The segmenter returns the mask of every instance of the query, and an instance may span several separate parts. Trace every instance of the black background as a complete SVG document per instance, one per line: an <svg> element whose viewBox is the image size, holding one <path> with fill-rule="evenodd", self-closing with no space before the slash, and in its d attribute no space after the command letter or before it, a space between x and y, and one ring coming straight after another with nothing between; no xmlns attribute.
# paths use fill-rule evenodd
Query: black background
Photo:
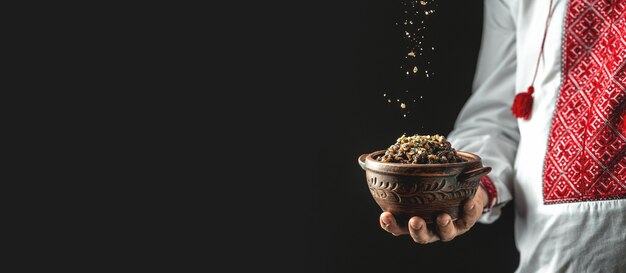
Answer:
<svg viewBox="0 0 626 273"><path fill-rule="evenodd" d="M404 81L400 67L407 52L400 28L396 25L403 9L400 1L353 1L264 2L238 7L242 14L228 22L240 21L241 26L227 31L227 40L215 40L238 52L230 67L221 67L236 73L229 81L235 99L217 102L232 106L223 115L228 116L233 112L244 113L241 118L228 124L231 133L241 132L246 162L256 164L256 168L237 169L234 177L248 181L246 197L255 204L245 204L246 217L234 216L243 222L234 227L220 220L216 224L224 227L232 240L220 250L246 260L230 266L244 266L248 263L258 267L291 272L512 272L520 259L513 242L512 204L505 208L503 217L491 225L478 224L468 233L450 242L421 245L415 243L407 236L395 237L379 228L378 218L381 211L372 198L366 185L364 171L357 165L357 156L386 148L402 134L449 134L457 115L470 94L481 37L482 1L438 1L438 10L430 25L429 40L437 49L431 60L436 76L429 80ZM424 97L405 119L397 104L389 105L383 95L405 87L419 91ZM239 155L241 151L224 144L228 151ZM222 203L220 209L228 212L232 205Z"/></svg>

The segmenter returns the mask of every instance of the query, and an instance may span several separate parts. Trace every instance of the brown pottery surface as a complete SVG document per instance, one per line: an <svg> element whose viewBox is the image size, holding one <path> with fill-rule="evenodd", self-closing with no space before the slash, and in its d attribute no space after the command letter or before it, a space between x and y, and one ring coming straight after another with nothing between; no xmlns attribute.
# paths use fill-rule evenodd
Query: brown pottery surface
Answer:
<svg viewBox="0 0 626 273"><path fill-rule="evenodd" d="M461 206L465 200L474 196L478 186L480 178L491 171L491 167L484 167L480 157L471 153L459 151L456 153L465 160L465 162L438 164L419 164L385 163L375 160L377 156L385 154L384 150L359 156L358 162L365 171L367 184L374 199L381 209L392 213L400 225L406 225L411 216L418 216L422 218L428 223L433 223L437 216L442 213L448 213L454 221L460 216Z"/></svg>

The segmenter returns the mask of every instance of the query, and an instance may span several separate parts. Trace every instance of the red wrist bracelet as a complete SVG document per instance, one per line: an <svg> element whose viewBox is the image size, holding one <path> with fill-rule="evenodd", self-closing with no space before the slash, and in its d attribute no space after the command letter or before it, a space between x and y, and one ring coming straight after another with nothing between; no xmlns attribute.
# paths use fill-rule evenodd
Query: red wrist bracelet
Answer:
<svg viewBox="0 0 626 273"><path fill-rule="evenodd" d="M480 185L486 192L488 196L488 201L487 206L484 210L483 213L491 211L491 210L495 205L497 201L497 191L494 184L493 183L489 177L485 175L480 178Z"/></svg>

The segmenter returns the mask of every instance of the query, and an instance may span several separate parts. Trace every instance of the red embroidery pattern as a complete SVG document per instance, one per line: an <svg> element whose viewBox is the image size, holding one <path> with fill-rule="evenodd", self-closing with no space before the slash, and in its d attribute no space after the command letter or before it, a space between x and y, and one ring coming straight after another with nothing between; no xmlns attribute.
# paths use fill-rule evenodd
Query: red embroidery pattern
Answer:
<svg viewBox="0 0 626 273"><path fill-rule="evenodd" d="M626 198L626 136L620 132L619 124L623 122L623 114L626 110L626 0L570 0L565 25L563 56L562 84L552 125L544 167L543 182L544 203L548 204Z"/></svg>

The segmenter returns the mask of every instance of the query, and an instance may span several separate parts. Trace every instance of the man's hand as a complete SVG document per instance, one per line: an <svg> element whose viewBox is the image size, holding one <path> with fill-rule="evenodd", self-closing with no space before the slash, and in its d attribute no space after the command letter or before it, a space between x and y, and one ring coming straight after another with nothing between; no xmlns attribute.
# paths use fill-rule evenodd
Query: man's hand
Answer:
<svg viewBox="0 0 626 273"><path fill-rule="evenodd" d="M463 234L469 230L477 221L482 214L483 210L487 203L488 197L486 192L479 186L474 198L467 200L464 204L464 208L463 213L460 218L453 222L448 214L442 214L438 216L436 220L438 228L434 231L427 228L425 221L421 218L416 216L411 218L408 223L408 227L402 227L398 225L393 215L388 212L383 212L380 216L380 224L383 229L396 236L407 234L411 236L416 243L425 244L435 242L440 240L446 242L451 240L458 236Z"/></svg>

